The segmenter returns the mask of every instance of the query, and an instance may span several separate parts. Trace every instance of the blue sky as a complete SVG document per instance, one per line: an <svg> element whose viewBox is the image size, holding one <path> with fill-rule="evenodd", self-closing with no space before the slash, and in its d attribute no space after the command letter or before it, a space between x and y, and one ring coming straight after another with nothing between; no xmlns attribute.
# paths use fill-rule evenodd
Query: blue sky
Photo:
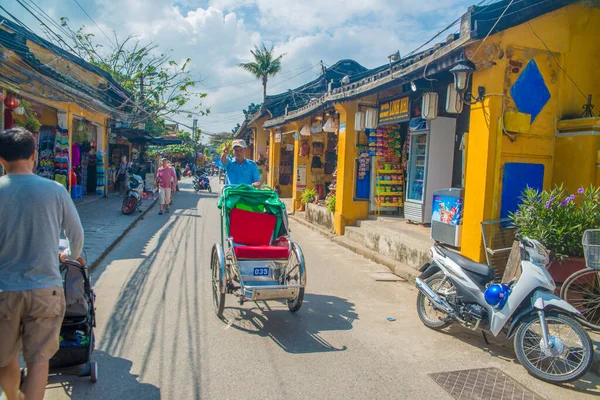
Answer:
<svg viewBox="0 0 600 400"><path fill-rule="evenodd" d="M137 35L142 41L155 41L162 50L172 49L175 60L191 57L193 76L203 82L195 89L208 93L202 105L211 109L210 116L200 118L199 125L207 132L230 131L243 117L241 110L252 102L259 103L262 99L262 87L248 73L236 67L236 63L248 60L253 46L262 42L275 46L276 54L285 53L282 73L269 82L269 94L275 94L300 85L319 76L319 60L330 66L340 59L351 58L370 68L386 63L388 55L398 50L402 54L406 54L426 41L465 12L477 0L205 0L77 0L106 34L114 31L121 37L131 34ZM73 27L85 25L87 31L95 34L99 42L108 46L108 40L76 4L75 0L20 0L34 10L35 3L57 21L61 16L68 17ZM16 0L10 0L4 7L40 34L39 24ZM441 36L438 41L444 40L448 34L456 31L456 27ZM186 125L192 122L181 119Z"/></svg>

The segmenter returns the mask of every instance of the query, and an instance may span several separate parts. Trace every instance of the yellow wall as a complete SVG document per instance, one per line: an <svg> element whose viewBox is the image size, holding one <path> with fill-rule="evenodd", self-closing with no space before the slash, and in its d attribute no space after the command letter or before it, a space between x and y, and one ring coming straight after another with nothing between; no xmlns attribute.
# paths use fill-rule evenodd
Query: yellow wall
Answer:
<svg viewBox="0 0 600 400"><path fill-rule="evenodd" d="M588 118L584 119L566 120L558 123L559 136L556 140L555 167L552 180L557 183L563 183L570 193L574 193L579 187L593 185L600 186L600 118Z"/></svg>
<svg viewBox="0 0 600 400"><path fill-rule="evenodd" d="M336 207L334 215L334 226L335 232L339 235L343 235L345 230L345 226L352 224L360 219L366 219L369 214L369 205L368 201L354 201L355 181L356 172L355 169L355 160L358 156L358 151L356 145L356 132L354 128L355 114L358 109L358 101L336 104L336 109L340 116L340 127L338 141L338 157L336 191ZM345 122L345 130L340 128Z"/></svg>
<svg viewBox="0 0 600 400"><path fill-rule="evenodd" d="M570 187L575 187L590 174L592 154L595 150L591 138L586 143L580 142L576 146L559 147L574 141L561 139L556 141L556 120L581 115L581 108L586 99L557 65L557 60L582 90L593 95L594 99L600 98L600 82L598 78L597 65L600 60L600 42L589 38L600 37L600 9L587 8L578 4L566 7L523 24L491 36L477 52L480 42L473 43L467 50L467 54L477 66L477 70L473 75L473 92L477 92L477 86L484 86L488 95L483 103L478 103L471 108L466 175L465 207L462 254L481 261L484 257L480 222L500 218L503 165L508 162L544 164L544 189L563 181ZM549 100L540 113L530 125L521 123L526 119L521 118L510 94L510 88L531 59L536 61L551 96ZM573 165L568 163L579 157L570 152L578 146L582 149L591 144L585 156L587 167L573 169ZM511 138L502 133L504 120L505 128L520 132ZM568 173L553 173L568 168L572 170ZM548 52L540 38L542 38L552 53Z"/></svg>

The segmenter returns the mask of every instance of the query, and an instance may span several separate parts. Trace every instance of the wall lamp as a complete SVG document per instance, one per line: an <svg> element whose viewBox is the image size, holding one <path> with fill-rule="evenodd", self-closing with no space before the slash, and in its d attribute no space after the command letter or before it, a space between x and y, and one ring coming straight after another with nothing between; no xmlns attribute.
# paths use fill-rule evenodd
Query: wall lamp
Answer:
<svg viewBox="0 0 600 400"><path fill-rule="evenodd" d="M450 71L454 76L454 86L464 103L473 104L484 101L485 95L485 88L482 86L478 86L477 97L473 97L472 92L466 92L468 85L469 79L476 69L474 64L468 60L460 60Z"/></svg>

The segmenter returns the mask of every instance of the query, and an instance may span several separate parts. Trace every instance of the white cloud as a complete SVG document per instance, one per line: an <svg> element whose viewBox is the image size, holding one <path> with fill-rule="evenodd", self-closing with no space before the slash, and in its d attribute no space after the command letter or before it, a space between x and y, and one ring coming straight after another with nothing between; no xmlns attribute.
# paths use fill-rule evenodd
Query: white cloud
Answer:
<svg viewBox="0 0 600 400"><path fill-rule="evenodd" d="M197 89L210 93L202 103L212 109L212 116L200 118L199 124L211 131L229 130L244 117L240 111L251 102L259 103L262 99L261 83L235 65L239 62L248 60L253 46L262 42L275 45L276 54L285 53L282 74L269 81L270 93L277 93L302 84L318 76L320 67L309 68L321 60L330 65L341 59L351 58L370 68L386 63L388 55L397 50L404 54L424 42L440 29L466 11L467 0L246 0L79 0L82 5L106 33L115 30L121 38L133 34L146 41L155 41L163 52L172 48L174 60L192 59L191 65L195 79L203 79ZM87 30L94 33L101 43L107 42L99 29L69 0L37 0L38 4L55 19L61 16L69 17L73 28L85 24ZM7 8L35 28L39 25L17 4L12 4Z"/></svg>

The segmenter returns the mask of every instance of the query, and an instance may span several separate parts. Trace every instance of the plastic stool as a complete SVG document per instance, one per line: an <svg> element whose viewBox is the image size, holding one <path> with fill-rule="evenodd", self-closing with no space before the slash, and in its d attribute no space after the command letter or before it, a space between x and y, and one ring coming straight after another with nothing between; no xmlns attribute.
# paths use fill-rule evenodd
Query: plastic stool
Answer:
<svg viewBox="0 0 600 400"><path fill-rule="evenodd" d="M76 200L82 198L82 187L78 185L74 185L71 189L71 195L72 199Z"/></svg>

